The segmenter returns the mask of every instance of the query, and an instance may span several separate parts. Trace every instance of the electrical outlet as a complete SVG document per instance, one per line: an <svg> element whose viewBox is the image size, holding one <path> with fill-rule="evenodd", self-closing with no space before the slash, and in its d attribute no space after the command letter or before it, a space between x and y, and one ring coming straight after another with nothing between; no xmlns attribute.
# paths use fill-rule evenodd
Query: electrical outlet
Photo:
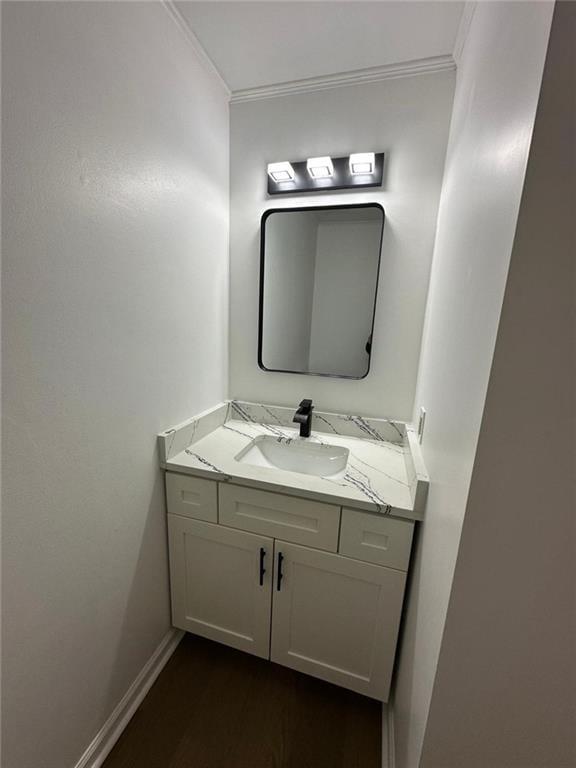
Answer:
<svg viewBox="0 0 576 768"><path fill-rule="evenodd" d="M420 443L422 443L426 417L426 410L424 407L420 407L420 413L418 423L417 433L418 437Z"/></svg>

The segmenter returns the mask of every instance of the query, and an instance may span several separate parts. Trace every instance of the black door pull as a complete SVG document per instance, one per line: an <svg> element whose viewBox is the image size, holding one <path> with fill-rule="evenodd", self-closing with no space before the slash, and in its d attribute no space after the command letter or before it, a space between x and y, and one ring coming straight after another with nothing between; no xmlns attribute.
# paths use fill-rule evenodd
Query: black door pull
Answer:
<svg viewBox="0 0 576 768"><path fill-rule="evenodd" d="M264 576L266 572L265 565L266 550L262 546L260 549L259 573L259 583L262 587L264 583Z"/></svg>
<svg viewBox="0 0 576 768"><path fill-rule="evenodd" d="M281 584L283 576L282 569L282 565L284 558L283 554L280 551L278 554L277 578L277 591L281 591Z"/></svg>

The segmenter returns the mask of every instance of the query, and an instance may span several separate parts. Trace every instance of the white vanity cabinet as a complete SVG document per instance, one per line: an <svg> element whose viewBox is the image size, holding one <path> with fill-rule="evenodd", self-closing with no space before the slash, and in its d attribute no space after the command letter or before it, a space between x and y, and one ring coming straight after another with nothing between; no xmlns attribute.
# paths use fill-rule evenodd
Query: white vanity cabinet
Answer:
<svg viewBox="0 0 576 768"><path fill-rule="evenodd" d="M408 565L413 528L413 521L395 519L296 497L167 472L168 521L173 625L383 701L388 698ZM212 498L217 498L217 514L207 523L206 502L212 507ZM182 497L196 504L183 506L188 516L182 515Z"/></svg>

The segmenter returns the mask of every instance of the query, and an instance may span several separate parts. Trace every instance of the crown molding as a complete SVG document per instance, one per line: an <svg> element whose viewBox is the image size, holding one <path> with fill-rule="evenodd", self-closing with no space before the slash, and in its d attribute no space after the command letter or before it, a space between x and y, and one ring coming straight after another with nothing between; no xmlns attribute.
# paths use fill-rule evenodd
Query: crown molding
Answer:
<svg viewBox="0 0 576 768"><path fill-rule="evenodd" d="M477 4L476 0L469 0L465 3L458 29L454 46L453 55L454 60L457 66L459 66L462 54L469 32Z"/></svg>
<svg viewBox="0 0 576 768"><path fill-rule="evenodd" d="M446 55L394 64L317 77L291 81L248 89L233 91L230 98L231 104L324 90L340 87L372 83L390 79L454 70L456 66L452 55Z"/></svg>
<svg viewBox="0 0 576 768"><path fill-rule="evenodd" d="M231 103L247 102L303 93L326 90L348 86L366 84L392 79L454 70L464 45L476 4L473 0L466 3L459 28L453 56L446 55L413 60L405 62L291 81L245 89L231 91L221 74L173 0L160 0L161 4L180 30L206 70L216 79Z"/></svg>
<svg viewBox="0 0 576 768"><path fill-rule="evenodd" d="M179 28L206 70L216 79L228 98L230 98L231 92L223 77L186 21L175 4L172 0L161 0L161 4Z"/></svg>

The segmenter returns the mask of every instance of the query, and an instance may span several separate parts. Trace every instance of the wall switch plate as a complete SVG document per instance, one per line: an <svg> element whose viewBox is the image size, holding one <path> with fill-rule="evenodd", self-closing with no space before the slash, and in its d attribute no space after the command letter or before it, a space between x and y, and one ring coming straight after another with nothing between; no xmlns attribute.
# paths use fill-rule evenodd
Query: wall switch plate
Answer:
<svg viewBox="0 0 576 768"><path fill-rule="evenodd" d="M426 417L426 409L420 406L420 413L418 421L417 434L420 443L422 443Z"/></svg>

